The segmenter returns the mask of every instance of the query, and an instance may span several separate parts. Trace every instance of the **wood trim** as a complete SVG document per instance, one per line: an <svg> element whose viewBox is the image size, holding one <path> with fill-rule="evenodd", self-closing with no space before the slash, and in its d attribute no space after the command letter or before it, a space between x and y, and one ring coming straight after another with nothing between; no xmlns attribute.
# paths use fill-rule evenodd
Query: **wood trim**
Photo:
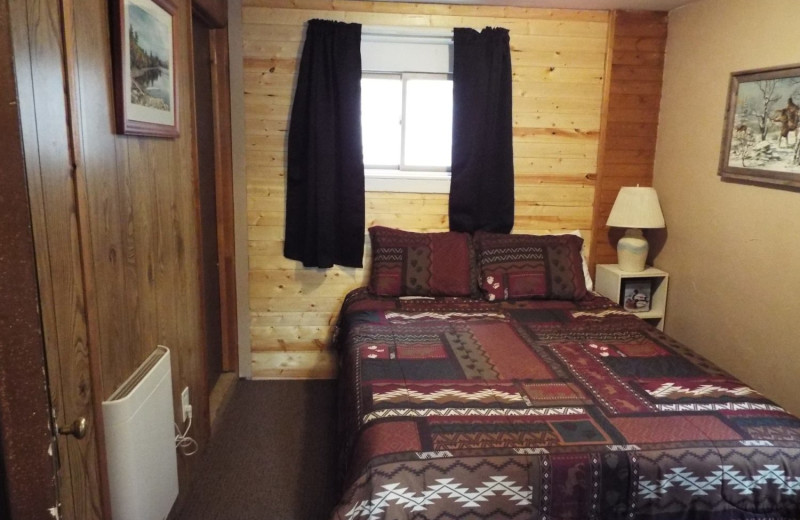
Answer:
<svg viewBox="0 0 800 520"><path fill-rule="evenodd" d="M236 279L235 264L234 220L230 85L228 33L226 29L209 29L210 39L209 45L212 56L212 105L214 124L216 215L220 309L222 357L222 371L238 371L239 363ZM193 157L195 177L199 176L196 142ZM197 218L200 223L199 192L196 190ZM201 14L198 9L198 2L192 1L193 14ZM193 107L192 114L192 129L196 125ZM198 228L198 237L202 244L202 229ZM202 258L198 266L202 277ZM198 16L201 22L206 23L206 18ZM191 86L194 92L194 80ZM193 93L193 101L197 97Z"/></svg>
<svg viewBox="0 0 800 520"><path fill-rule="evenodd" d="M211 39L210 46L213 54L212 89L214 116L216 204L218 243L221 323L222 327L222 370L238 372L238 330L236 300L234 221L233 186L230 86L230 76L228 43L228 29L210 30Z"/></svg>
<svg viewBox="0 0 800 520"><path fill-rule="evenodd" d="M199 309L200 333L203 343L199 353L202 359L203 372L200 381L200 397L208 405L211 391L208 382L208 359L206 347L208 332L208 327L205 310L207 305L204 287L204 268L202 247L203 241L202 216L201 212L199 168L196 115L196 97L194 71L194 32L193 28L194 0L189 5L187 20L187 36L185 43L188 47L188 58L185 64L186 68L186 77L191 78L191 83L189 87L191 105L189 126L192 137L190 142L193 190L192 195L194 210L195 236L198 246L193 260L196 270L195 279L199 289L198 296L200 303ZM184 494L179 500L186 499ZM210 432L210 421L208 425Z"/></svg>
<svg viewBox="0 0 800 520"><path fill-rule="evenodd" d="M250 329L249 296L249 268L246 173L246 149L244 83L244 73L242 11L241 0L229 0L228 49L229 83L232 94L230 107L231 115L232 155L232 193L234 212L234 232L236 299L234 303L237 312L238 374L240 378L252 378L252 363Z"/></svg>

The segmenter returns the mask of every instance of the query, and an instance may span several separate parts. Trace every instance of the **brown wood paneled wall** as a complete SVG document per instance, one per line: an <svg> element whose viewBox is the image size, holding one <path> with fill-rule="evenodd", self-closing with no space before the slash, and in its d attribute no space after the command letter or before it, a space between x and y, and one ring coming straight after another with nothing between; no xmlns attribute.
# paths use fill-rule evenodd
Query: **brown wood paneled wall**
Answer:
<svg viewBox="0 0 800 520"><path fill-rule="evenodd" d="M245 0L243 11L244 89L246 121L247 200L250 278L251 335L254 377L331 377L335 365L328 347L330 332L345 293L363 284L370 253L367 245L365 269L304 269L299 263L283 258L286 135L296 71L307 19L319 18L388 26L469 27L501 26L510 29L513 73L513 101L516 202L515 232L539 233L581 230L589 244L591 236L608 28L607 11L580 11L337 0ZM447 230L447 195L367 192L367 226L379 224L411 230Z"/></svg>
<svg viewBox="0 0 800 520"><path fill-rule="evenodd" d="M193 100L191 56L191 1L177 0L175 65L180 136L176 139L119 136L114 133L113 99L108 2L93 0L74 5L74 10L64 13L73 32L65 37L73 42L67 53L79 193L86 215L85 233L90 307L96 310L97 335L95 345L99 352L102 398L107 398L160 343L172 350L175 413L180 413L180 390L188 386L193 397L193 436L203 447L208 437L208 390L206 386L199 266L196 169L194 163ZM182 490L187 485L194 460L178 455Z"/></svg>
<svg viewBox="0 0 800 520"><path fill-rule="evenodd" d="M193 425L190 434L204 448L209 433L203 326L200 296L196 172L194 155L191 14L191 0L176 0L175 69L180 137L173 139L122 136L115 133L109 7L106 0L11 0L21 114L42 307L42 319L50 374L60 371L63 386L51 389L59 424L68 424L79 412L108 397L160 343L171 349L176 422L180 424L180 390L188 386L192 397ZM103 434L98 424L90 423L90 437L81 441L58 439L62 454L87 474L87 481L76 482L72 492L64 484L71 474L62 474L63 518L87 519L108 517L108 504L101 504L96 487L102 486L103 454L86 449L94 434ZM181 492L186 490L197 460L178 455Z"/></svg>
<svg viewBox="0 0 800 520"><path fill-rule="evenodd" d="M602 124L598 165L599 173L595 196L591 271L595 263L617 263L616 242L625 230L605 227L605 223L620 187L640 185L651 187L660 104L668 17L666 12L614 11L609 26L609 62L607 66L607 81Z"/></svg>

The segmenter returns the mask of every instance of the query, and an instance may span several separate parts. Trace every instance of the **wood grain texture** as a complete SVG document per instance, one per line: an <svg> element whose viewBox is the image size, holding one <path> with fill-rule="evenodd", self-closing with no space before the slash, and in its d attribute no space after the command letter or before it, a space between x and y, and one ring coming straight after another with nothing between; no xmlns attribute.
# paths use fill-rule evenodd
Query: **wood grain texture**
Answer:
<svg viewBox="0 0 800 520"><path fill-rule="evenodd" d="M51 403L47 388L44 334L35 259L31 212L19 120L19 96L30 106L30 55L26 53L15 58L12 43L9 3L0 4L0 67L5 72L0 77L0 154L3 158L3 169L0 181L2 200L0 207L0 237L3 247L0 269L0 338L0 427L0 518L15 518L37 520L52 518L48 510L59 503L53 458L54 442L51 426ZM26 75L27 82L23 82L18 95L15 74ZM17 60L18 71L13 70Z"/></svg>
<svg viewBox="0 0 800 520"><path fill-rule="evenodd" d="M19 74L20 114L26 153L26 167L36 250L36 256L51 396L58 425L65 425L82 416L88 420L88 436L82 441L61 435L58 439L62 509L64 518L102 518L105 512L101 494L104 467L101 452L102 431L95 417L97 396L92 384L84 274L73 167L75 156L67 106L64 47L68 41L64 37L60 2L46 1L12 3L15 14L15 51L18 71L24 68L25 74Z"/></svg>
<svg viewBox="0 0 800 520"><path fill-rule="evenodd" d="M235 250L232 149L230 75L228 29L224 28L211 31L212 63L212 90L215 114L214 122L216 185L217 204L216 209L218 238L221 321L222 325L222 367L224 371L238 372L238 336L236 303L237 299L237 290L235 280Z"/></svg>
<svg viewBox="0 0 800 520"><path fill-rule="evenodd" d="M663 12L642 12L614 11L609 26L609 59L606 68L607 80L598 158L598 176L594 199L593 229L591 247L591 273L596 263L617 263L616 242L624 231L617 228L607 228L605 224L620 187L640 185L651 187L660 104L662 79L667 31L667 14Z"/></svg>
<svg viewBox="0 0 800 520"><path fill-rule="evenodd" d="M244 83L248 237L249 245L251 336L254 377L331 377L335 366L328 351L331 330L345 293L364 284L370 256L368 237L364 269L305 270L299 263L283 258L286 150L287 131L298 57L301 52L305 21L314 17L375 25L482 28L488 25L509 28L511 38L513 81L512 86L515 165L515 233L561 232L580 229L589 243L591 235L606 58L607 12L326 0L246 0L243 9ZM447 231L447 195L367 192L366 225L383 225L418 231Z"/></svg>
<svg viewBox="0 0 800 520"><path fill-rule="evenodd" d="M88 415L123 382L160 343L172 350L175 411L180 410L180 389L190 387L194 419L191 434L203 449L210 433L200 301L196 171L192 128L186 124L177 140L115 135L108 2L93 0L77 3L52 0L29 1L13 0L12 9L20 13L19 58L29 53L28 88L32 99L30 108L21 109L30 191L49 371L61 373L62 386L53 390L59 424L73 420L81 409ZM109 517L108 510L88 487L99 486L104 463L84 451L87 441L59 440L61 451L88 476L88 483L73 481L64 502L64 518L88 519ZM192 121L190 0L181 0L176 11L176 48L175 73L178 80L179 119ZM179 458L180 493L185 494L196 459ZM99 421L90 427L90 434L102 441Z"/></svg>

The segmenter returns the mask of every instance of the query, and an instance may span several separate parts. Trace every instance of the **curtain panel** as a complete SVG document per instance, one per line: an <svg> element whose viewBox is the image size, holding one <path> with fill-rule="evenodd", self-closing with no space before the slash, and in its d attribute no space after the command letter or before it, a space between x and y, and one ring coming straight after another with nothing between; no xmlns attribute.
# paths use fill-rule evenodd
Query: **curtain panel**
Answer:
<svg viewBox="0 0 800 520"><path fill-rule="evenodd" d="M511 67L508 29L487 27L480 32L466 28L454 28L452 168L449 207L450 230L474 233L479 230L504 233L511 232L514 220L514 181L512 135Z"/></svg>
<svg viewBox="0 0 800 520"><path fill-rule="evenodd" d="M304 266L326 268L335 265L361 267L364 247L365 225L364 172L362 148L360 106L361 102L361 57L360 53L361 25L323 20L309 20L307 27L291 115L288 143L287 186L284 256L302 262Z"/></svg>

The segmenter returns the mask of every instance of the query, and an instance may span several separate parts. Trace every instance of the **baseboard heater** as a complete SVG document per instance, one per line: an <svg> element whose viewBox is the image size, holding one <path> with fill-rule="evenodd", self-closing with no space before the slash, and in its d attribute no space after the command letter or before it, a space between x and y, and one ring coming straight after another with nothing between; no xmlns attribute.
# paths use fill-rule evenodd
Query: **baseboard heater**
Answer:
<svg viewBox="0 0 800 520"><path fill-rule="evenodd" d="M167 347L159 346L143 363L102 405L105 433L107 462L112 516L114 520L161 520L167 517L178 495L177 454L176 456L170 351Z"/></svg>

